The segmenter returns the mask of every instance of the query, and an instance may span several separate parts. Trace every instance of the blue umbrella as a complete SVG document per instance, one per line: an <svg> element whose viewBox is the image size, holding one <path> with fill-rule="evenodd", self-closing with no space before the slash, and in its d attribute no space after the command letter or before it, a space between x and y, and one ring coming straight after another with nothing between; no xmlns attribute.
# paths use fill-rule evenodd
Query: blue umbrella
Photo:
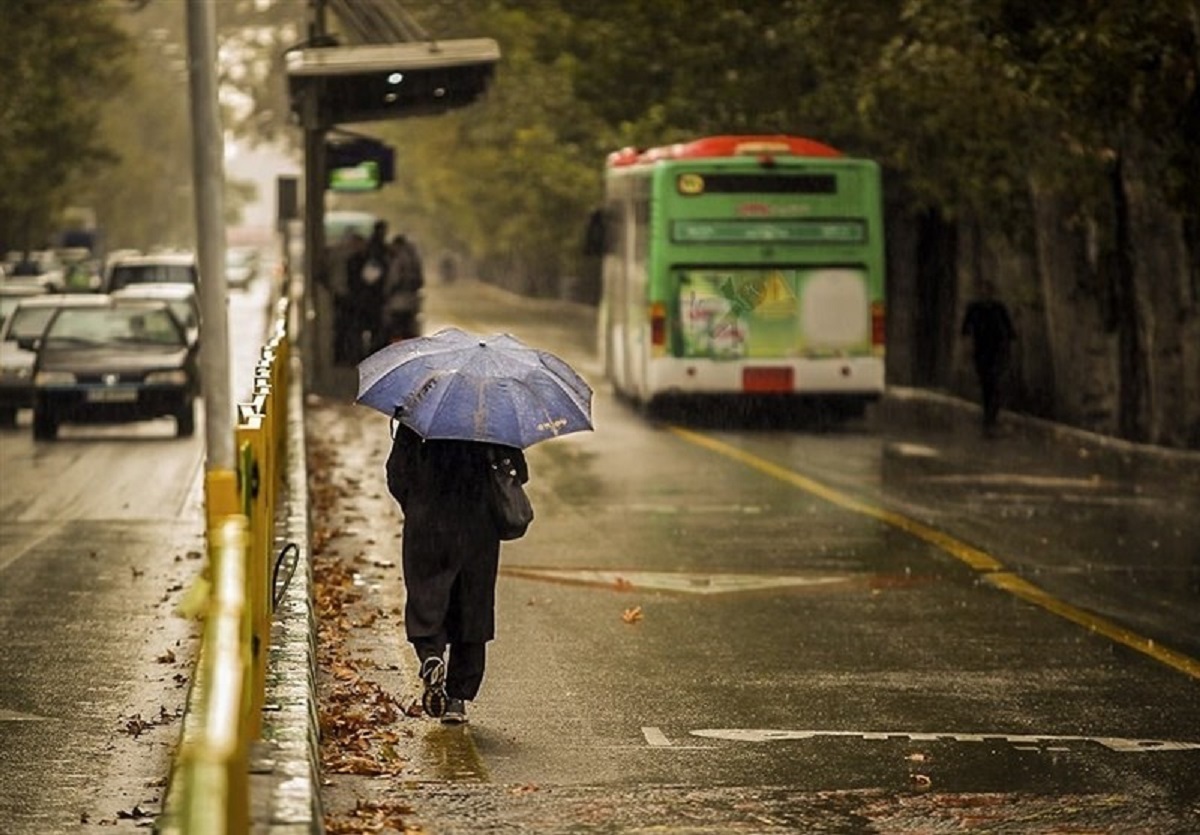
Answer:
<svg viewBox="0 0 1200 835"><path fill-rule="evenodd" d="M356 402L397 418L424 438L455 439L491 442L523 449L539 441L592 428L591 411L592 389L572 367L551 353L528 346L510 334L478 336L456 328L448 328L431 335L395 342L359 362L359 388Z"/></svg>

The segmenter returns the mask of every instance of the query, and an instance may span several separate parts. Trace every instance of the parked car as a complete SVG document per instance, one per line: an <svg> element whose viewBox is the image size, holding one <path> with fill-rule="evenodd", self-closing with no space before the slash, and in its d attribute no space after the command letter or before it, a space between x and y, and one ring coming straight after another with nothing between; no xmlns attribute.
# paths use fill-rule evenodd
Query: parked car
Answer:
<svg viewBox="0 0 1200 835"><path fill-rule="evenodd" d="M240 246L228 247L226 254L225 273L227 285L232 288L244 289L257 277L260 265L260 254L257 248Z"/></svg>
<svg viewBox="0 0 1200 835"><path fill-rule="evenodd" d="M188 252L164 252L141 255L132 255L110 260L104 285L105 292L112 292L134 284L186 284L195 287L200 281L194 253Z"/></svg>
<svg viewBox="0 0 1200 835"><path fill-rule="evenodd" d="M35 343L41 336L56 311L65 305L101 305L110 303L106 297L93 294L48 294L42 289L18 300L0 328L0 426L15 426L18 409L33 407L33 368L36 357Z"/></svg>
<svg viewBox="0 0 1200 835"><path fill-rule="evenodd" d="M187 332L190 342L195 343L200 336L200 311L196 288L187 284L131 284L110 294L114 300L137 299L153 299L165 301Z"/></svg>
<svg viewBox="0 0 1200 835"><path fill-rule="evenodd" d="M68 305L55 312L38 343L34 372L33 437L38 440L54 440L62 423L120 423L174 416L177 436L192 436L195 430L195 402L199 392L198 350L164 300L108 299L108 304L98 306Z"/></svg>

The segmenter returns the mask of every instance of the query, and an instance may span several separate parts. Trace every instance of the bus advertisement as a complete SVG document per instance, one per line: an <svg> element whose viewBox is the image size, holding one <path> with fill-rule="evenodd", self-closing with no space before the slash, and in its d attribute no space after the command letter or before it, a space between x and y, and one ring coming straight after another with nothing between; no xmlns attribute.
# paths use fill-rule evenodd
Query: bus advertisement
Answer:
<svg viewBox="0 0 1200 835"><path fill-rule="evenodd" d="M882 394L884 386L884 251L880 171L875 161L849 158L825 144L791 136L718 136L643 151L628 149L609 154L605 171L603 280L599 334L606 373L619 394L643 406L672 395L757 395L802 397L829 401L851 415Z"/></svg>

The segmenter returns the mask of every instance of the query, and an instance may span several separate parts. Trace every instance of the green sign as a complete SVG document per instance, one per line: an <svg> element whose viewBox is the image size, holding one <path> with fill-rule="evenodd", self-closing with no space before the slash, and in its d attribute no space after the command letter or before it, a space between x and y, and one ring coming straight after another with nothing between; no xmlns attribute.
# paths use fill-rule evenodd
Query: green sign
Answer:
<svg viewBox="0 0 1200 835"><path fill-rule="evenodd" d="M861 221L793 220L755 220L677 220L672 225L672 240L677 243L749 243L852 244L865 243L865 226Z"/></svg>
<svg viewBox="0 0 1200 835"><path fill-rule="evenodd" d="M373 161L364 161L353 167L334 168L330 171L329 184L330 190L337 192L360 192L378 190L381 186L381 181L378 162Z"/></svg>

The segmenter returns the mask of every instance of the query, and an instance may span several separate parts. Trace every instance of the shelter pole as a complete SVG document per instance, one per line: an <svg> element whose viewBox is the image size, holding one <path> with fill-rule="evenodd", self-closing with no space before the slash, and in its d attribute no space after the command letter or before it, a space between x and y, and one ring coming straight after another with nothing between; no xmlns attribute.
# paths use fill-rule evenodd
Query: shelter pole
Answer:
<svg viewBox="0 0 1200 835"><path fill-rule="evenodd" d="M198 289L201 315L200 364L204 398L207 460L206 467L210 482L225 484L236 474L233 429L234 411L230 379L230 362L224 263L225 258L223 139L219 117L216 74L215 0L187 0L188 63L192 127L193 177L196 223L197 252L200 281ZM213 497L209 496L209 515L213 513Z"/></svg>

